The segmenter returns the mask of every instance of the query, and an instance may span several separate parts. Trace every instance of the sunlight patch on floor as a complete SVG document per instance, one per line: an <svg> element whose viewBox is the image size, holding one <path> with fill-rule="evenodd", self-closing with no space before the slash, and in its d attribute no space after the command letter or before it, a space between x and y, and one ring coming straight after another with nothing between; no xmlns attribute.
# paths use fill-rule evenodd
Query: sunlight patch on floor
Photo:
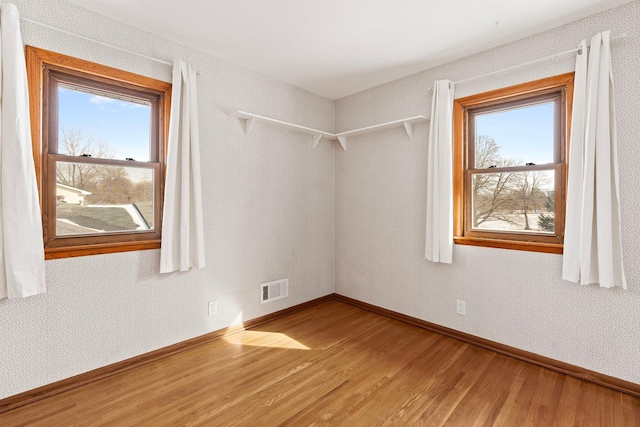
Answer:
<svg viewBox="0 0 640 427"><path fill-rule="evenodd" d="M225 336L224 339L228 342L232 344L253 346L277 348L281 348L303 350L310 350L310 348L282 333L254 331L241 331Z"/></svg>

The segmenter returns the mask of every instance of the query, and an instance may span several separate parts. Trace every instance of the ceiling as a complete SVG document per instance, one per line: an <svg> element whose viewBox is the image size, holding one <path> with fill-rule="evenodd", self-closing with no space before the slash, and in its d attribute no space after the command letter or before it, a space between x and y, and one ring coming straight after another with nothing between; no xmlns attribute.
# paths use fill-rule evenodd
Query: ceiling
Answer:
<svg viewBox="0 0 640 427"><path fill-rule="evenodd" d="M168 0L67 0L73 3L107 16L179 42L330 99L336 99L413 74L422 70L564 24L631 1L625 0L327 0Z"/></svg>

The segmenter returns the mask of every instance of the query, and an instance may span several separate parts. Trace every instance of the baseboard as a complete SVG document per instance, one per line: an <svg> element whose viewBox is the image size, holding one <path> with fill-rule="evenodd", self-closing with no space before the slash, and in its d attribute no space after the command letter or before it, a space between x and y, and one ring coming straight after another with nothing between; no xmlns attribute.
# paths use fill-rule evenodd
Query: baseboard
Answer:
<svg viewBox="0 0 640 427"><path fill-rule="evenodd" d="M640 385L539 355L432 323L400 313L337 294L331 294L274 313L246 321L240 326L219 330L97 369L0 400L0 414L64 392L141 366L202 345L221 338L225 335L258 326L265 323L328 301L335 300L381 315L465 342L489 350L571 376L613 389L640 398Z"/></svg>
<svg viewBox="0 0 640 427"><path fill-rule="evenodd" d="M400 313L356 300L342 295L334 294L334 299L353 306L400 321L480 347L511 357L568 375L616 390L640 398L640 384L633 383L553 359L513 347L479 337L442 326Z"/></svg>
<svg viewBox="0 0 640 427"><path fill-rule="evenodd" d="M242 326L238 326L219 330L137 356L65 379L0 400L0 414L64 392L141 366L202 345L221 338L226 335L254 327L285 316L334 299L334 293L282 310L243 322Z"/></svg>

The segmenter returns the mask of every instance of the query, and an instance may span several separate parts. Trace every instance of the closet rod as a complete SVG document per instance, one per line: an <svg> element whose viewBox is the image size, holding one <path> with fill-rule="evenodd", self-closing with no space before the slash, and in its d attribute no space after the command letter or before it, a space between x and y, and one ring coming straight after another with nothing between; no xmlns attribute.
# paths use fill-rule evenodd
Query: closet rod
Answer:
<svg viewBox="0 0 640 427"><path fill-rule="evenodd" d="M26 22L30 23L46 28L69 35L88 41L113 49L117 50L140 57L159 63L172 66L174 64L171 62L152 57L133 51L108 43L104 42L94 39L75 33L55 27L30 19L21 17L20 19ZM199 70L196 74L200 74Z"/></svg>
<svg viewBox="0 0 640 427"><path fill-rule="evenodd" d="M534 64L561 56L580 51L581 47L578 47L541 58L524 63L505 68L476 76L453 82L455 85L462 83L494 75L500 73L523 67ZM610 39L610 41L614 41L626 38L626 34L622 33L620 36Z"/></svg>

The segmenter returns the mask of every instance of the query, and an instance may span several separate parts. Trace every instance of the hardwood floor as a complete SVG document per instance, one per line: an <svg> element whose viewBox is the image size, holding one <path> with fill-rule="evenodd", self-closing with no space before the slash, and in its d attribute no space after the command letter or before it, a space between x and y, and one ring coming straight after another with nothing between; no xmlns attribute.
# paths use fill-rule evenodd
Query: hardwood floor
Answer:
<svg viewBox="0 0 640 427"><path fill-rule="evenodd" d="M190 425L215 426L441 426L640 426L640 399L635 397L530 364L336 301L329 301L259 326L105 379L100 380L0 415L0 426L87 426L100 425L123 426Z"/></svg>

